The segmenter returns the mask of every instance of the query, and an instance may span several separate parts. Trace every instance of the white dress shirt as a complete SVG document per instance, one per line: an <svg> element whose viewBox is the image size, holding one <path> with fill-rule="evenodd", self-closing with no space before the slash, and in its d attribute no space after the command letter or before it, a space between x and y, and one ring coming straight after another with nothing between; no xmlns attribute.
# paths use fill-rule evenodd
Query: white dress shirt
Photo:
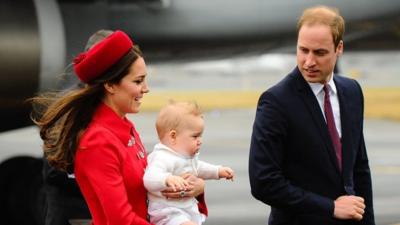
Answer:
<svg viewBox="0 0 400 225"><path fill-rule="evenodd" d="M327 85L328 85L329 88L330 100L334 117L336 128L340 138L342 135L341 128L340 109L337 91L336 86L333 80L333 73ZM325 121L326 121L324 110L324 100L325 94L323 90L324 85L320 83L308 83L317 99L323 115L324 115Z"/></svg>

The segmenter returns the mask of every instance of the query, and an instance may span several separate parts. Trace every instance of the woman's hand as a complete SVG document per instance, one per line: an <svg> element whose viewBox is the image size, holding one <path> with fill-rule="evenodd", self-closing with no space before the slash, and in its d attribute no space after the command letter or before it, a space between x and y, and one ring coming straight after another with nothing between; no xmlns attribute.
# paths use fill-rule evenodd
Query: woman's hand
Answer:
<svg viewBox="0 0 400 225"><path fill-rule="evenodd" d="M191 190L187 191L187 196L192 197L196 197L203 193L204 193L205 184L204 180L195 176L191 174L186 173L181 176L190 183L192 186Z"/></svg>
<svg viewBox="0 0 400 225"><path fill-rule="evenodd" d="M171 188L167 188L166 190L162 191L163 196L167 198L172 198L176 199L190 197L196 197L204 192L205 182L201 179L191 174L186 173L186 174L181 175L182 178L187 181L189 185L185 188L187 189L183 191L175 191Z"/></svg>
<svg viewBox="0 0 400 225"><path fill-rule="evenodd" d="M183 178L184 177L171 175L167 177L166 182L167 187L171 187L173 190L174 191L186 191L186 190L189 185L188 181L187 181Z"/></svg>

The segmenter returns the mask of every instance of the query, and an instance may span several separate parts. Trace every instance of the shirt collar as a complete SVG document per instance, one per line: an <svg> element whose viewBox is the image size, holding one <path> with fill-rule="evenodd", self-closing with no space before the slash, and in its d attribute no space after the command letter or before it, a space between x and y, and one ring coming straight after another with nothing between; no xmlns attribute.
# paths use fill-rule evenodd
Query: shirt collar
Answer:
<svg viewBox="0 0 400 225"><path fill-rule="evenodd" d="M323 84L319 83L312 83L308 82L315 96L317 96L322 90L324 86ZM334 80L333 79L334 74L332 73L331 79L329 80L327 84L329 85L331 91L336 95L337 93L337 91Z"/></svg>
<svg viewBox="0 0 400 225"><path fill-rule="evenodd" d="M125 117L122 118L108 106L102 102L98 107L93 117L93 122L97 123L111 131L111 132L121 140L121 142L125 144L128 143L131 138L131 133L133 130L133 124Z"/></svg>
<svg viewBox="0 0 400 225"><path fill-rule="evenodd" d="M155 145L154 150L162 150L167 151L173 154L183 158L190 159L195 157L199 155L199 152L197 153L193 156L186 154L180 153L161 143L159 143Z"/></svg>

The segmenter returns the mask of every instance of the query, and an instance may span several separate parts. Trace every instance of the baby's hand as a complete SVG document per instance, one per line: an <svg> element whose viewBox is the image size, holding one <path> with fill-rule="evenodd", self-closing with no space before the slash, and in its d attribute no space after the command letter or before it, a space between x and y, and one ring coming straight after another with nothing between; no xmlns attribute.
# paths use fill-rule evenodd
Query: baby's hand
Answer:
<svg viewBox="0 0 400 225"><path fill-rule="evenodd" d="M234 176L234 172L231 168L227 167L220 167L219 170L219 178L224 178L229 179L233 181Z"/></svg>
<svg viewBox="0 0 400 225"><path fill-rule="evenodd" d="M185 188L189 185L188 181L184 180L182 177L178 176L171 175L167 177L166 182L167 187L171 187L175 193L177 191L183 191L187 189Z"/></svg>

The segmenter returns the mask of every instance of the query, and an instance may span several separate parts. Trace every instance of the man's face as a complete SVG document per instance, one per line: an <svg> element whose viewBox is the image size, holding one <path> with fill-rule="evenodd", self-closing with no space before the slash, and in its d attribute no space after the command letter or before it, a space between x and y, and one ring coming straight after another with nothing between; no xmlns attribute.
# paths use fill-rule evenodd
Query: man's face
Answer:
<svg viewBox="0 0 400 225"><path fill-rule="evenodd" d="M297 46L297 65L303 76L306 81L312 83L319 83L323 84L327 83L330 79L338 57L343 51L343 42L340 41L339 45L335 48L330 27L322 24L317 24L313 25L303 25L299 30Z"/></svg>

